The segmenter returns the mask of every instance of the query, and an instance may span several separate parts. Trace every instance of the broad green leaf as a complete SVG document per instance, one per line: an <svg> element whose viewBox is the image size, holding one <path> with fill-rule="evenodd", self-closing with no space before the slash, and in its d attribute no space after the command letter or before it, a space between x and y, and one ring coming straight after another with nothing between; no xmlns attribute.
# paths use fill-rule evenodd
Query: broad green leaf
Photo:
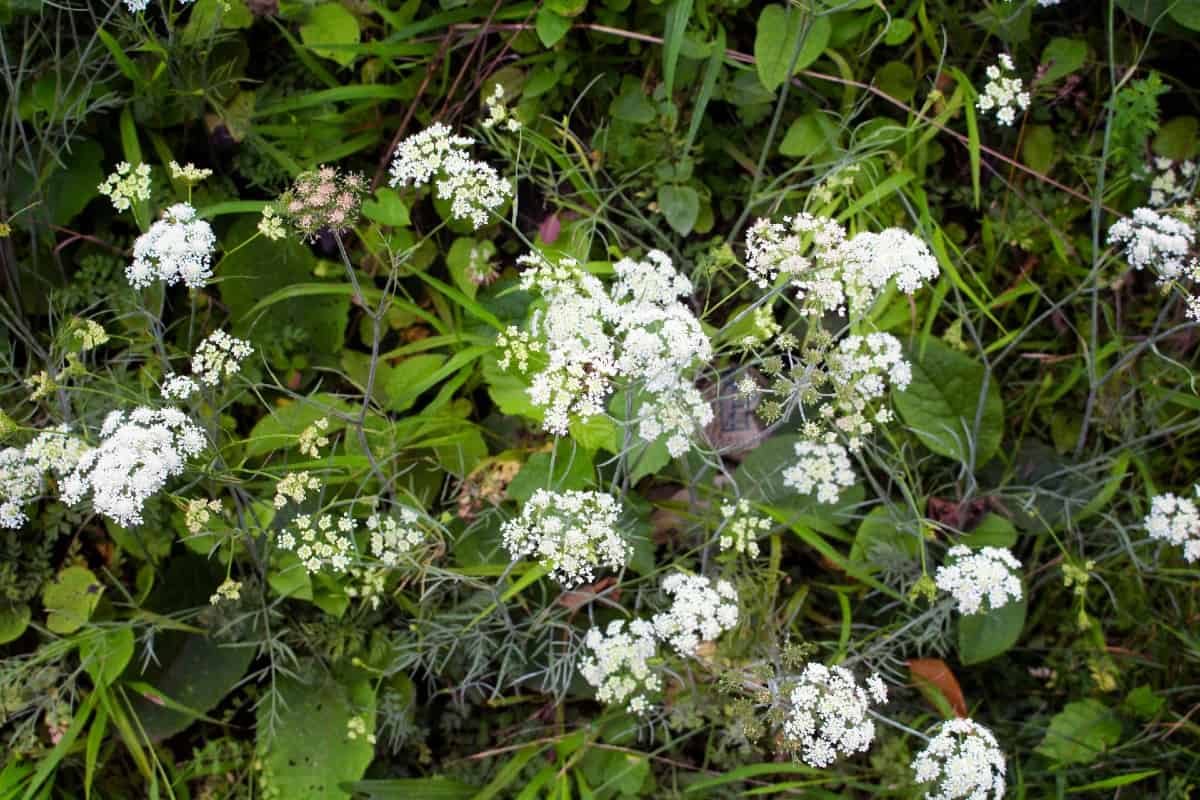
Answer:
<svg viewBox="0 0 1200 800"><path fill-rule="evenodd" d="M1011 548L1017 540L1018 533L1011 521L997 513L988 513L978 525L969 533L957 540L956 544L962 544L972 548L992 547Z"/></svg>
<svg viewBox="0 0 1200 800"><path fill-rule="evenodd" d="M1027 166L1041 173L1048 173L1056 158L1055 136L1052 126L1035 124L1027 127L1021 150L1021 159Z"/></svg>
<svg viewBox="0 0 1200 800"><path fill-rule="evenodd" d="M539 39L545 47L551 48L560 41L569 32L571 25L571 20L545 6L539 9L535 18L535 29Z"/></svg>
<svg viewBox="0 0 1200 800"><path fill-rule="evenodd" d="M997 610L991 610L969 615L961 615L958 620L958 648L960 658L964 664L971 665L983 662L1000 655L1013 646L1019 638L1024 626L1027 610L1027 601L1023 598L1019 601L1009 603Z"/></svg>
<svg viewBox="0 0 1200 800"><path fill-rule="evenodd" d="M0 645L14 641L22 635L27 628L31 618L31 610L28 604L12 605L0 605Z"/></svg>
<svg viewBox="0 0 1200 800"><path fill-rule="evenodd" d="M321 45L357 45L360 39L360 30L358 20L341 2L327 2L312 8L305 22L300 28L300 40L316 54L333 61L344 67L348 66L356 57L352 49L336 47L321 47Z"/></svg>
<svg viewBox="0 0 1200 800"><path fill-rule="evenodd" d="M364 201L362 207L364 216L382 225L397 227L406 226L410 224L408 208L395 189L383 187L376 190L374 197Z"/></svg>
<svg viewBox="0 0 1200 800"><path fill-rule="evenodd" d="M455 284L464 294L472 299L476 297L480 285L471 277L485 275L493 268L491 262L496 254L495 244L489 240L480 241L469 237L461 237L454 240L445 257L447 267Z"/></svg>
<svg viewBox="0 0 1200 800"><path fill-rule="evenodd" d="M891 20L884 35L884 44L891 46L896 46L904 43L912 36L915 30L914 24L908 19L900 18Z"/></svg>
<svg viewBox="0 0 1200 800"><path fill-rule="evenodd" d="M816 154L826 149L831 142L836 141L837 130L826 124L824 116L818 112L809 112L802 115L792 122L779 146L779 151L783 155L795 158L802 158Z"/></svg>
<svg viewBox="0 0 1200 800"><path fill-rule="evenodd" d="M79 648L80 660L85 669L97 685L107 685L113 683L124 670L133 656L134 648L134 637L132 629L127 626L100 628L82 641Z"/></svg>
<svg viewBox="0 0 1200 800"><path fill-rule="evenodd" d="M340 784L344 790L367 794L367 800L472 800L479 791L479 787L448 778L436 776L428 778L400 778L356 781Z"/></svg>
<svg viewBox="0 0 1200 800"><path fill-rule="evenodd" d="M412 356L392 366L386 382L387 406L390 411L401 412L411 408L421 393L429 388L427 379L446 363L447 355L435 353L426 353Z"/></svg>
<svg viewBox="0 0 1200 800"><path fill-rule="evenodd" d="M920 554L921 521L903 513L903 507L897 506L880 505L872 509L860 523L850 552L851 559L877 566L882 566L906 560L915 560Z"/></svg>
<svg viewBox="0 0 1200 800"><path fill-rule="evenodd" d="M1097 700L1086 699L1067 704L1062 711L1052 717L1049 728L1035 751L1057 763L1072 764L1087 764L1093 762L1110 747L1118 743L1121 736L1121 723L1113 711Z"/></svg>
<svg viewBox="0 0 1200 800"><path fill-rule="evenodd" d="M1087 44L1084 40L1061 37L1054 37L1044 49L1041 56L1041 63L1045 69L1041 80L1048 83L1056 81L1080 69L1085 63L1088 52Z"/></svg>
<svg viewBox="0 0 1200 800"><path fill-rule="evenodd" d="M659 186L657 198L658 204L671 228L681 236L686 236L691 232L698 218L700 202L698 192L690 186L684 185L668 185Z"/></svg>
<svg viewBox="0 0 1200 800"><path fill-rule="evenodd" d="M754 49L755 64L760 81L767 90L772 92L790 77L788 69L795 54L796 60L791 75L805 68L818 58L827 46L832 30L832 24L827 16L814 17L794 6L786 8L777 4L769 4L762 9L757 22Z"/></svg>
<svg viewBox="0 0 1200 800"><path fill-rule="evenodd" d="M892 61L882 65L876 72L874 82L879 89L890 96L903 101L911 100L916 92L917 86L916 78L911 66L901 61Z"/></svg>
<svg viewBox="0 0 1200 800"><path fill-rule="evenodd" d="M353 717L363 717L366 732L375 730L375 698L371 682L359 679L344 685L333 676L313 676L308 683L285 676L278 683L278 702L272 707L265 702L258 705L258 748L263 753L260 786L288 800L340 800L347 797L339 784L360 779L374 757L374 746L363 736L349 738L346 727ZM267 717L273 710L279 717L271 724Z"/></svg>
<svg viewBox="0 0 1200 800"><path fill-rule="evenodd" d="M48 614L47 626L53 633L66 634L75 632L87 622L99 601L104 588L88 568L80 566L72 566L60 571L53 581L46 585L42 596L43 604Z"/></svg>
<svg viewBox="0 0 1200 800"><path fill-rule="evenodd" d="M1176 0L1170 4L1170 15L1173 20L1189 30L1200 32L1200 0Z"/></svg>
<svg viewBox="0 0 1200 800"><path fill-rule="evenodd" d="M655 110L653 105L643 92L639 83L630 81L626 83L622 91L613 101L610 106L609 112L616 119L637 124L647 124L655 119Z"/></svg>
<svg viewBox="0 0 1200 800"><path fill-rule="evenodd" d="M1178 116L1163 124L1153 139L1153 150L1155 154L1176 161L1190 160L1196 155L1197 149L1198 130L1200 122L1195 116Z"/></svg>
<svg viewBox="0 0 1200 800"><path fill-rule="evenodd" d="M524 503L539 489L559 492L584 489L593 486L595 480L591 454L581 449L573 448L568 444L559 448L553 460L554 473L551 478L551 454L543 452L532 455L509 484L506 494L511 498Z"/></svg>
<svg viewBox="0 0 1200 800"><path fill-rule="evenodd" d="M349 413L353 408L347 401L328 393L316 393L308 398L291 402L285 405L270 408L268 413L257 422L246 441L245 456L252 457L298 446L298 436L319 419L328 418L329 424L327 435L343 429L347 423L330 412L335 411Z"/></svg>
<svg viewBox="0 0 1200 800"><path fill-rule="evenodd" d="M1004 426L1004 408L996 381L990 379L984 392L985 366L935 339L929 339L922 355L912 351L909 356L912 366L912 380L906 390L893 392L894 402L901 418L932 452L966 463L974 455L972 463L977 467L987 462L999 448ZM976 412L982 402L978 431L975 430Z"/></svg>

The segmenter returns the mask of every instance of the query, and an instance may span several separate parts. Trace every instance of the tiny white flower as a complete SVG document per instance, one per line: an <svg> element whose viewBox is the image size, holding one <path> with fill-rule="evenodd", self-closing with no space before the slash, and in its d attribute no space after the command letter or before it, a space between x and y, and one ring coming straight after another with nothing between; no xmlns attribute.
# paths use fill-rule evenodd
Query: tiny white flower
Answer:
<svg viewBox="0 0 1200 800"><path fill-rule="evenodd" d="M500 530L505 546L514 558L531 556L549 570L552 577L564 586L574 586L594 580L597 568L620 569L627 561L633 550L617 529L619 510L616 500L612 496L596 492L572 491L560 493L538 490L525 504L519 516L504 523Z"/></svg>
<svg viewBox="0 0 1200 800"><path fill-rule="evenodd" d="M216 244L216 237L208 222L196 218L195 209L188 203L179 203L165 210L161 219L153 223L148 231L137 239L134 245L134 261L126 269L126 276L132 286L138 289L144 288L156 280L161 280L170 285L180 281L190 288L202 288L212 276L211 258Z"/></svg>
<svg viewBox="0 0 1200 800"><path fill-rule="evenodd" d="M938 588L952 595L961 614L968 615L990 610L997 610L1008 604L1022 599L1023 593L1018 573L1022 565L1007 548L987 547L974 551L963 545L956 545L949 550L947 564L938 568L935 577L935 582Z"/></svg>
<svg viewBox="0 0 1200 800"><path fill-rule="evenodd" d="M736 625L738 618L738 596L731 583L723 580L714 582L706 577L676 572L663 579L662 590L674 599L670 609L653 616L653 627L657 636L668 643L681 656L694 656L701 642L712 641Z"/></svg>
<svg viewBox="0 0 1200 800"><path fill-rule="evenodd" d="M937 733L911 764L917 783L932 784L925 796L928 800L999 800L1004 796L1006 767L1003 753L991 731L969 719L953 719L941 723Z"/></svg>
<svg viewBox="0 0 1200 800"><path fill-rule="evenodd" d="M872 703L886 702L886 689L877 674L868 679L868 690L861 687L849 670L839 666L828 667L818 663L809 663L787 696L787 714L783 726L783 735L789 747L793 748L804 763L819 769L828 768L838 757L846 757L867 750L875 736L875 726L868 713Z"/></svg>
<svg viewBox="0 0 1200 800"><path fill-rule="evenodd" d="M597 699L604 703L625 705L631 712L641 715L649 711L652 698L662 690L661 678L650 663L657 655L657 643L651 624L643 620L632 621L626 631L624 620L613 620L603 632L596 628L589 629L584 641L587 652L579 664L581 674L588 683L597 689Z"/></svg>
<svg viewBox="0 0 1200 800"><path fill-rule="evenodd" d="M1143 523L1149 535L1153 539L1167 542L1173 545L1182 546L1184 558L1189 562L1200 560L1200 514L1194 501L1171 493L1164 493L1153 498L1150 512L1145 518ZM1195 491L1200 496L1200 485L1196 485Z"/></svg>

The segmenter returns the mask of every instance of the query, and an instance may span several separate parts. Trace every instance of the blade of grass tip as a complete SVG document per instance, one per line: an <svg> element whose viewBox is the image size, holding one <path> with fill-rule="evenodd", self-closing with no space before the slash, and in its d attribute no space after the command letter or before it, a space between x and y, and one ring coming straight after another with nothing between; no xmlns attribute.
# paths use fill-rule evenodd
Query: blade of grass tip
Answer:
<svg viewBox="0 0 1200 800"><path fill-rule="evenodd" d="M510 784L517 779L527 763L542 752L546 748L545 744L531 745L521 749L514 753L497 773L495 778L474 796L473 800L489 800L501 796L501 792Z"/></svg>
<svg viewBox="0 0 1200 800"><path fill-rule="evenodd" d="M96 32L98 37L112 55L121 72L134 84L139 94L143 91L145 82L141 72L131 59L127 56L119 43L114 37L101 27Z"/></svg>
<svg viewBox="0 0 1200 800"><path fill-rule="evenodd" d="M699 92L697 96L685 142L683 152L688 152L693 144L703 118L706 107L714 92L717 78L725 57L726 41L726 35L723 26L718 24L712 54L709 59Z"/></svg>
<svg viewBox="0 0 1200 800"><path fill-rule="evenodd" d="M537 580L548 574L549 570L540 563L531 567L510 587L500 596L499 602L505 603ZM469 631L497 608L497 602L492 602L463 629L464 634Z"/></svg>
<svg viewBox="0 0 1200 800"><path fill-rule="evenodd" d="M951 73L964 92L964 107L968 138L968 150L973 196L973 204L975 209L979 209L981 201L981 143L975 106L976 94L973 86L964 73L957 68L951 68Z"/></svg>
<svg viewBox="0 0 1200 800"><path fill-rule="evenodd" d="M673 93L675 75L683 39L692 10L693 0L674 0L668 9L665 18L663 53L663 73L666 92L668 99Z"/></svg>

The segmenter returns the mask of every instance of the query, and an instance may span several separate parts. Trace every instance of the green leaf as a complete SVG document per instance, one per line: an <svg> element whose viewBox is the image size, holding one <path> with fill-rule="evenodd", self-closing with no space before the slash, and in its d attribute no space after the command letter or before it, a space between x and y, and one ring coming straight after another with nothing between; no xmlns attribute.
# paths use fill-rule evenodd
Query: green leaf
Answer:
<svg viewBox="0 0 1200 800"><path fill-rule="evenodd" d="M51 583L47 584L43 592L43 604L48 613L47 626L53 633L66 634L73 633L86 623L99 602L103 587L88 568L80 566L72 566L61 571Z"/></svg>
<svg viewBox="0 0 1200 800"><path fill-rule="evenodd" d="M532 455L509 484L506 495L522 503L529 500L537 490L542 489L558 492L587 489L594 485L594 471L591 454L579 448L572 448L568 442L567 446L560 447L554 458L554 474L551 478L551 454L543 452Z"/></svg>
<svg viewBox="0 0 1200 800"><path fill-rule="evenodd" d="M1192 159L1196 155L1197 148L1198 128L1200 128L1200 120L1193 116L1178 116L1163 124L1160 128L1153 141L1153 150L1156 155L1168 158L1174 161L1184 161Z"/></svg>
<svg viewBox="0 0 1200 800"><path fill-rule="evenodd" d="M769 4L763 8L757 22L754 51L757 72L762 85L769 91L773 91L789 78L788 68L799 46L799 51L791 75L805 68L818 58L827 46L832 30L832 24L827 16L805 18L805 13L794 7L785 8L777 4Z"/></svg>
<svg viewBox="0 0 1200 800"><path fill-rule="evenodd" d="M1027 612L1027 601L1023 597L1020 601L1010 602L999 609L960 616L958 620L958 648L960 658L965 665L978 664L1000 655L1012 647L1019 638L1024 626Z"/></svg>
<svg viewBox="0 0 1200 800"><path fill-rule="evenodd" d="M364 216L382 225L397 227L408 226L410 222L409 212L407 207L396 190L384 186L376 190L374 197L363 202L362 209Z"/></svg>
<svg viewBox="0 0 1200 800"><path fill-rule="evenodd" d="M478 791L478 787L467 784L445 777L436 776L428 778L398 778L382 780L368 780L341 784L343 790L365 793L369 800L472 800Z"/></svg>
<svg viewBox="0 0 1200 800"><path fill-rule="evenodd" d="M389 373L385 389L387 396L387 406L390 411L401 412L411 408L421 393L430 388L428 378L447 362L445 354L427 353L412 356L394 365Z"/></svg>
<svg viewBox="0 0 1200 800"><path fill-rule="evenodd" d="M0 645L9 643L19 638L27 628L31 618L31 610L27 603L19 605L0 605Z"/></svg>
<svg viewBox="0 0 1200 800"><path fill-rule="evenodd" d="M1200 0L1176 0L1170 4L1170 15L1173 20L1183 26L1193 31L1200 31Z"/></svg>
<svg viewBox="0 0 1200 800"><path fill-rule="evenodd" d="M222 298L234 322L234 335L249 339L260 351L271 352L278 349L280 340L299 331L305 335L303 353L336 354L343 347L350 306L349 293L291 297L272 304L261 311L254 310L259 301L277 291L312 282L316 261L309 247L293 237L275 243L260 236L222 259L215 269ZM249 239L256 232L257 220L247 216L234 223L226 237L227 248L232 249Z"/></svg>
<svg viewBox="0 0 1200 800"><path fill-rule="evenodd" d="M561 40L568 32L571 26L571 20L555 12L548 7L544 6L539 9L535 19L535 29L539 39L546 48L551 48Z"/></svg>
<svg viewBox="0 0 1200 800"><path fill-rule="evenodd" d="M1017 530L1011 521L1001 515L989 512L977 526L968 534L958 539L957 543L973 548L991 547L1010 548L1015 544L1018 536Z"/></svg>
<svg viewBox="0 0 1200 800"><path fill-rule="evenodd" d="M885 32L883 41L885 45L892 46L896 46L902 44L910 38L915 31L915 26L910 20L902 18L891 20Z"/></svg>
<svg viewBox="0 0 1200 800"><path fill-rule="evenodd" d="M676 69L680 52L693 4L693 0L673 0L665 16L665 22L663 50L663 74L666 93L668 97L673 94Z"/></svg>
<svg viewBox="0 0 1200 800"><path fill-rule="evenodd" d="M1040 81L1048 83L1056 81L1080 69L1085 63L1088 52L1087 44L1084 40L1061 37L1054 37L1042 51L1041 62L1045 71Z"/></svg>
<svg viewBox="0 0 1200 800"><path fill-rule="evenodd" d="M903 62L897 61L892 61L880 66L875 75L875 84L883 92L899 100L908 101L914 96L917 86L916 78L911 66Z"/></svg>
<svg viewBox="0 0 1200 800"><path fill-rule="evenodd" d="M466 295L472 299L476 297L480 285L470 278L473 273L490 269L489 263L496 255L496 245L490 240L481 241L468 237L455 238L446 256L446 265L456 286Z"/></svg>
<svg viewBox="0 0 1200 800"><path fill-rule="evenodd" d="M298 436L307 428L319 419L329 417L328 434L345 428L346 423L330 412L337 411L349 414L353 407L345 400L328 393L316 393L307 398L269 409L268 413L257 422L247 439L245 455L251 457L298 446Z"/></svg>
<svg viewBox="0 0 1200 800"><path fill-rule="evenodd" d="M1106 750L1119 742L1121 734L1121 724L1114 712L1097 700L1088 699L1067 704L1064 709L1052 718L1044 738L1035 751L1058 763L1073 764L1087 764L1093 762Z"/></svg>
<svg viewBox="0 0 1200 800"><path fill-rule="evenodd" d="M698 218L700 202L698 193L694 188L684 185L668 185L659 186L657 197L658 204L671 228L682 236L688 235L692 230Z"/></svg>
<svg viewBox="0 0 1200 800"><path fill-rule="evenodd" d="M893 393L894 401L901 418L932 452L978 467L987 462L999 448L1004 427L1004 408L997 384L994 380L987 381L987 390L983 391L986 374L985 366L935 339L929 339L923 354L910 353L913 376L907 389ZM976 411L982 396L982 409L977 432L975 428Z"/></svg>
<svg viewBox="0 0 1200 800"><path fill-rule="evenodd" d="M102 628L81 642L79 649L81 663L97 685L107 685L113 683L124 670L133 656L134 646L134 636L131 627L122 626L114 628Z"/></svg>
<svg viewBox="0 0 1200 800"><path fill-rule="evenodd" d="M1021 150L1021 159L1027 166L1041 173L1047 173L1056 159L1055 138L1053 129L1047 125L1034 124L1027 127Z"/></svg>
<svg viewBox="0 0 1200 800"><path fill-rule="evenodd" d="M640 85L635 81L630 81L625 83L621 92L610 105L609 112L614 118L636 124L647 124L655 119L655 109L644 93Z"/></svg>
<svg viewBox="0 0 1200 800"><path fill-rule="evenodd" d="M315 685L287 677L278 681L278 702L272 709L267 702L259 703L257 730L263 768L260 778L261 785L279 797L291 800L340 800L346 796L340 787L340 783L359 780L373 758L375 747L362 736L352 739L347 736L347 725L352 717L364 716L366 732L371 733L375 728L375 697L370 681L360 680L343 685L330 676L323 676ZM273 710L279 715L273 724L269 723L267 716Z"/></svg>
<svg viewBox="0 0 1200 800"><path fill-rule="evenodd" d="M306 23L300 27L300 40L317 55L334 61L344 68L354 61L356 54L349 49L322 47L320 45L357 45L360 40L360 31L358 19L341 2L328 2L317 6L310 11Z"/></svg>
<svg viewBox="0 0 1200 800"><path fill-rule="evenodd" d="M874 565L895 564L898 557L914 560L920 555L920 521L912 518L911 514L901 516L898 509L885 505L880 505L872 509L859 525L850 553L850 559Z"/></svg>
<svg viewBox="0 0 1200 800"><path fill-rule="evenodd" d="M828 148L829 143L836 140L837 133L836 129L831 130L823 115L818 112L809 112L797 118L789 127L779 147L779 151L783 155L795 158L802 158L814 155Z"/></svg>
<svg viewBox="0 0 1200 800"><path fill-rule="evenodd" d="M1156 769L1142 771L1116 776L1067 789L1067 794L1096 791L1116 788L1132 784L1160 774L1162 770Z"/></svg>

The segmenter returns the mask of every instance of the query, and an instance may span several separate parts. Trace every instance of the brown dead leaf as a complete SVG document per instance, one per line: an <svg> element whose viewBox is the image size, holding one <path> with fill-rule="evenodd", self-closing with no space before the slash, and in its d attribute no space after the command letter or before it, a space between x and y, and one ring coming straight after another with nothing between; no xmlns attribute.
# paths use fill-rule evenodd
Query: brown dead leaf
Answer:
<svg viewBox="0 0 1200 800"><path fill-rule="evenodd" d="M929 695L932 691L941 695L959 718L967 718L967 709L964 696L955 675L943 660L934 658L912 659L907 662L913 679L919 689L928 697L936 708L940 705Z"/></svg>
<svg viewBox="0 0 1200 800"><path fill-rule="evenodd" d="M596 596L610 587L616 585L617 581L614 577L608 576L592 584L582 586L574 590L563 592L559 597L557 602L572 611L576 611L585 604L593 600ZM620 597L620 590L616 589L607 595L615 601Z"/></svg>

